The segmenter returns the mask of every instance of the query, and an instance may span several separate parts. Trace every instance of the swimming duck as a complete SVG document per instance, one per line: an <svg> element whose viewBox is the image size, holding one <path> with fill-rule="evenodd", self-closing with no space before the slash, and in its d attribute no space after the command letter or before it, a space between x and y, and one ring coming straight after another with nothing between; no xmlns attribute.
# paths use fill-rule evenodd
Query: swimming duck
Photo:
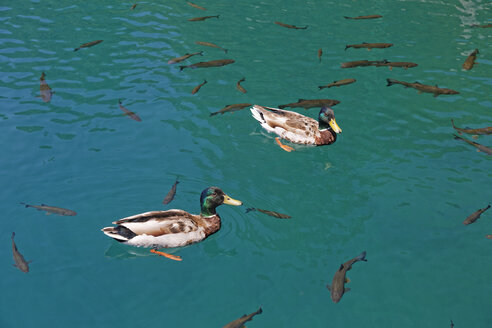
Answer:
<svg viewBox="0 0 492 328"><path fill-rule="evenodd" d="M282 138L294 143L320 146L332 144L336 141L337 134L342 132L341 128L336 123L333 109L326 107L322 107L319 113L318 122L312 118L290 111L256 105L250 109L254 118L259 121L262 127L269 132L273 132ZM293 148L282 144L277 136L276 141L284 150L289 151L294 150Z"/></svg>
<svg viewBox="0 0 492 328"><path fill-rule="evenodd" d="M221 226L221 220L219 216L216 212L216 207L225 204L240 206L242 202L231 198L227 195L218 187L209 187L202 191L200 199L201 209L200 215L194 215L182 210L174 209L163 211L155 211L147 212L124 218L112 223L117 226L103 228L102 231L108 236L120 242L134 246L145 247L155 247L170 248L184 246L201 241L218 231Z"/></svg>

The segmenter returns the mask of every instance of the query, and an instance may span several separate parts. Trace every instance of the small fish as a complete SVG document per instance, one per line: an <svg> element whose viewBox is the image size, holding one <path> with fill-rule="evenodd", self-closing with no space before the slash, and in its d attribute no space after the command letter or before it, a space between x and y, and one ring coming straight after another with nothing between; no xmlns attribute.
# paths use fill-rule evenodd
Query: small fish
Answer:
<svg viewBox="0 0 492 328"><path fill-rule="evenodd" d="M133 4L131 8L131 10L134 10L138 4L136 3L137 4Z"/></svg>
<svg viewBox="0 0 492 328"><path fill-rule="evenodd" d="M477 150L485 153L489 155L492 155L492 149L477 143L469 140L465 138L453 134L455 138L456 139L460 139L464 141L477 148Z"/></svg>
<svg viewBox="0 0 492 328"><path fill-rule="evenodd" d="M319 50L318 48L318 55L319 61L321 64L321 59L323 52L321 47Z"/></svg>
<svg viewBox="0 0 492 328"><path fill-rule="evenodd" d="M202 86L206 84L207 82L205 79L204 82L200 84L193 88L192 92L190 93L194 94L198 92Z"/></svg>
<svg viewBox="0 0 492 328"><path fill-rule="evenodd" d="M356 79L350 78L348 79L344 79L336 81L333 82L324 86L319 86L319 90L321 90L325 88L338 87L343 85L347 85L356 82Z"/></svg>
<svg viewBox="0 0 492 328"><path fill-rule="evenodd" d="M210 116L214 116L218 114L223 114L227 112L231 112L238 111L246 107L249 107L253 105L249 103L239 103L241 104L237 104L227 105L219 111L211 113Z"/></svg>
<svg viewBox="0 0 492 328"><path fill-rule="evenodd" d="M187 2L187 4L195 8L202 10L207 10L206 8L202 7L191 2Z"/></svg>
<svg viewBox="0 0 492 328"><path fill-rule="evenodd" d="M199 51L201 52L190 53L192 54L187 53L184 55L180 57L175 58L168 61L167 63L170 64L178 63L184 60L193 56L198 55L203 56L203 51Z"/></svg>
<svg viewBox="0 0 492 328"><path fill-rule="evenodd" d="M188 21L203 21L210 18L216 18L218 19L220 15L217 15L213 16L207 16L199 17L188 19Z"/></svg>
<svg viewBox="0 0 492 328"><path fill-rule="evenodd" d="M353 19L357 20L364 19L374 19L384 17L380 15L367 15L365 16L350 17L344 16L344 18L349 19Z"/></svg>
<svg viewBox="0 0 492 328"><path fill-rule="evenodd" d="M474 25L470 25L473 27L486 28L492 28L492 24L488 24L480 25L472 24Z"/></svg>
<svg viewBox="0 0 492 328"><path fill-rule="evenodd" d="M37 205L31 205L23 203L20 204L24 204L26 208L31 207L35 208L38 210L46 211L46 215L55 214L63 216L75 216L77 213L71 210L52 206L49 206L45 204Z"/></svg>
<svg viewBox="0 0 492 328"><path fill-rule="evenodd" d="M32 261L26 261L21 253L19 252L17 247L14 241L15 233L16 232L13 232L11 237L12 241L12 246L14 262L16 263L13 265L23 272L28 273L29 271L29 263Z"/></svg>
<svg viewBox="0 0 492 328"><path fill-rule="evenodd" d="M465 128L466 129L459 128L454 125L454 122L452 118L451 120L453 128L457 130L459 134L465 133L469 134L478 135L487 135L492 134L492 125L491 127L479 128L475 129Z"/></svg>
<svg viewBox="0 0 492 328"><path fill-rule="evenodd" d="M454 324L452 320L450 320L450 328L454 328Z"/></svg>
<svg viewBox="0 0 492 328"><path fill-rule="evenodd" d="M124 113L124 115L126 115L132 119L139 122L142 121L140 117L135 113L129 110L123 106L120 100L118 100L119 106L119 107Z"/></svg>
<svg viewBox="0 0 492 328"><path fill-rule="evenodd" d="M248 208L247 210L246 208L246 213L257 210L258 211L268 215L274 217L282 219L287 219L291 218L291 216L272 211L260 209L258 208Z"/></svg>
<svg viewBox="0 0 492 328"><path fill-rule="evenodd" d="M45 76L46 76L44 72L42 72L42 74L40 78L40 95L43 101L46 102L50 102L51 99L53 94L55 93L49 86L45 80Z"/></svg>
<svg viewBox="0 0 492 328"><path fill-rule="evenodd" d="M74 49L74 51L78 51L79 49L84 48L91 47L100 43L104 41L102 40L95 40L97 41L93 41L91 42L85 43L79 46L79 47Z"/></svg>
<svg viewBox="0 0 492 328"><path fill-rule="evenodd" d="M331 286L327 284L327 287L330 291L331 296L333 303L338 303L342 297L344 293L350 290L350 288L345 288L344 286L347 281L348 283L346 276L346 272L350 270L353 264L359 261L367 261L365 257L367 256L365 251L356 257L342 264L335 274Z"/></svg>
<svg viewBox="0 0 492 328"><path fill-rule="evenodd" d="M346 50L349 48L357 48L355 49L362 48L366 48L369 50L375 48L387 48L393 46L393 44L391 43L369 43L363 42L362 44L358 44L346 45L345 50Z"/></svg>
<svg viewBox="0 0 492 328"><path fill-rule="evenodd" d="M462 68L466 70L470 70L473 68L477 56L476 56L479 52L478 48L477 50L476 48L467 58L464 63L463 62Z"/></svg>
<svg viewBox="0 0 492 328"><path fill-rule="evenodd" d="M362 60L359 60L355 61L345 62L341 64L341 68L352 68L360 66L373 66L377 63L382 62L380 61L376 61Z"/></svg>
<svg viewBox="0 0 492 328"><path fill-rule="evenodd" d="M407 87L413 88L419 91L420 94L422 92L431 93L436 97L440 95L446 95L459 94L459 92L451 89L445 88L440 88L437 86L425 85L418 82L411 83L403 81L399 81L394 79L391 79L387 78L387 86L390 86L394 84L399 84L403 85Z"/></svg>
<svg viewBox="0 0 492 328"><path fill-rule="evenodd" d="M247 315L246 314L241 317L240 318L233 321L222 327L225 328L245 328L244 324L249 321L251 321L255 315L260 314L263 312L261 308L261 306L257 311Z"/></svg>
<svg viewBox="0 0 492 328"><path fill-rule="evenodd" d="M480 209L473 213L464 220L463 223L464 225L468 225L475 222L476 221L480 218L480 215L491 207L490 203L488 206L482 209Z"/></svg>
<svg viewBox="0 0 492 328"><path fill-rule="evenodd" d="M340 101L332 99L316 99L312 100L300 99L297 101L299 102L280 105L277 107L281 109L288 107L294 108L297 107L302 107L306 109L306 110L310 108L317 107L332 107L340 103Z"/></svg>
<svg viewBox="0 0 492 328"><path fill-rule="evenodd" d="M244 76L243 78L239 80L236 84L236 87L240 92L244 93L248 92L239 84L244 81L245 81L245 80Z"/></svg>
<svg viewBox="0 0 492 328"><path fill-rule="evenodd" d="M281 22L275 21L274 23L280 26L292 29L307 29L308 27L307 25L303 27L298 27L294 25L286 24Z"/></svg>
<svg viewBox="0 0 492 328"><path fill-rule="evenodd" d="M393 67L400 67L406 69L418 66L418 64L411 62L390 62L386 60L382 61L375 61L377 62L370 64L373 66L379 67L382 66L388 66L391 71Z"/></svg>
<svg viewBox="0 0 492 328"><path fill-rule="evenodd" d="M209 42L205 42L197 41L195 43L199 45L207 46L210 47L217 48L223 50L226 54L228 51L228 49L223 48L215 44Z"/></svg>
<svg viewBox="0 0 492 328"><path fill-rule="evenodd" d="M177 178L176 180L172 187L169 191L167 195L165 197L163 201L163 204L168 204L174 199L176 192L177 185L179 182Z"/></svg>
<svg viewBox="0 0 492 328"><path fill-rule="evenodd" d="M214 60L206 62L200 62L189 65L179 66L180 70L182 70L186 68L202 68L215 67L219 67L234 63L235 61L231 59L222 59L220 60Z"/></svg>
<svg viewBox="0 0 492 328"><path fill-rule="evenodd" d="M492 234L489 234L487 235L486 236L487 239L492 239Z"/></svg>

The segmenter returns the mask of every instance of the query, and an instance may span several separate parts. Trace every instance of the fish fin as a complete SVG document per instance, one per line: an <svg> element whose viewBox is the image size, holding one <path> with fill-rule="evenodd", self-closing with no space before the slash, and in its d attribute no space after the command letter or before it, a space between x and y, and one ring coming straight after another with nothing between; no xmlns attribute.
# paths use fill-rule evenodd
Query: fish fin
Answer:
<svg viewBox="0 0 492 328"><path fill-rule="evenodd" d="M352 281L347 277L345 277L345 283L349 283Z"/></svg>
<svg viewBox="0 0 492 328"><path fill-rule="evenodd" d="M298 101L299 102L305 101L305 99L303 99L299 98Z"/></svg>
<svg viewBox="0 0 492 328"><path fill-rule="evenodd" d="M342 263L339 268L339 271L343 270L344 267Z"/></svg>
<svg viewBox="0 0 492 328"><path fill-rule="evenodd" d="M326 287L331 293L331 285L327 284Z"/></svg>
<svg viewBox="0 0 492 328"><path fill-rule="evenodd" d="M392 71L393 67L391 66L389 66L389 70Z"/></svg>

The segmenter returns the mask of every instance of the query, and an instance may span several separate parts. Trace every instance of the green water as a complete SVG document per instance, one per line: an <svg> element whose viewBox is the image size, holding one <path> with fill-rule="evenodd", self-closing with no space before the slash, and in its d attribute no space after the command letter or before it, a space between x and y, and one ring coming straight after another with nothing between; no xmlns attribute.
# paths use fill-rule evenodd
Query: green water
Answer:
<svg viewBox="0 0 492 328"><path fill-rule="evenodd" d="M485 212L477 222L466 227L461 223L468 215L491 202L491 158L452 136L451 118L460 127L492 126L492 29L472 28L468 25L490 23L492 5L487 1L208 1L193 1L209 10L196 10L184 1L142 2L132 11L130 2L3 1L0 6L0 127L2 131L0 170L2 221L0 327L220 327L248 312L264 309L247 327L449 327L451 318L457 327L490 327L492 288L490 282L492 242L484 236L492 233L492 212ZM147 250L118 244L99 231L116 219L148 211L175 208L198 214L200 191L213 184L244 203L243 207L221 206L222 230L204 241L173 252L185 259L179 263L150 254ZM251 103L274 107L300 99L331 98L342 102L333 108L342 131L334 145L322 147L297 147L297 152L285 153L251 116L249 109L212 117L208 114L234 103ZM351 290L335 305L326 287L341 264L365 250L368 262L356 263L349 273ZM167 65L169 59L200 50L205 52L182 63L186 66L197 61L232 58L237 62L226 67L179 71L178 65ZM456 89L459 95L433 97L398 85L386 87L386 77ZM408 69L377 67L339 68L342 62L362 59L416 62L418 67ZM24 208L20 203L56 205L77 211L76 217L48 216L31 208ZM33 260L27 275L12 266L11 232L15 230L17 246L27 260ZM50 103L44 103L39 96L39 78L42 71L55 93ZM363 42L392 42L394 46L387 49L346 49L344 45ZM256 212L244 213L251 206L292 215L292 220L281 220ZM358 79L355 84L318 91L317 86L345 78ZM460 66L475 47L480 50L475 68L464 72ZM166 207L161 203L177 176L180 181L174 201ZM118 99L143 119L140 123L123 116L118 107ZM343 16L384 15L377 20L345 20ZM274 24L275 20L309 29L293 31ZM195 41L213 42L229 51L195 45ZM220 14L220 18L190 23L189 18ZM103 43L73 52L80 44L101 39ZM492 136L481 136L475 141L491 148ZM316 118L318 109L297 109L301 113ZM234 87L243 76L246 95ZM190 91L205 79L209 82L196 94ZM320 64L317 57L318 48L324 49Z"/></svg>

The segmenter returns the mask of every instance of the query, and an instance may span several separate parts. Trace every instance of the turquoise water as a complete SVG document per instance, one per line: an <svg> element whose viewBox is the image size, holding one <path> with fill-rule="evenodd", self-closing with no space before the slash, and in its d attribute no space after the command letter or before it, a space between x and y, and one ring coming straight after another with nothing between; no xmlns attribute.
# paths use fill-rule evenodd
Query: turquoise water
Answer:
<svg viewBox="0 0 492 328"><path fill-rule="evenodd" d="M490 274L492 241L484 236L492 233L492 212L485 212L477 222L466 227L461 223L468 215L491 202L491 158L452 136L451 118L460 127L492 126L492 29L472 28L468 25L490 23L491 3L486 1L195 1L208 11L197 10L184 1L142 2L132 11L131 2L97 1L76 2L3 0L0 9L0 65L1 189L2 222L0 327L123 327L146 326L175 327L219 327L261 306L264 312L246 326L252 327L448 327L451 318L457 327L489 327L492 319ZM222 230L204 241L172 252L185 260L179 263L150 254L147 250L118 244L99 231L116 219L151 210L177 208L198 214L200 191L211 185L219 186L232 197L244 201L244 207L221 206ZM209 113L238 102L274 106L299 99L332 98L342 102L333 108L343 132L335 144L321 148L297 147L297 152L285 153L251 116L249 110L210 117ZM365 250L369 261L355 264L349 273L351 290L335 305L326 288L340 264ZM237 62L226 67L179 71L178 65L167 65L169 59L200 50L205 52L182 63L231 58ZM458 95L433 97L401 86L386 87L386 78L435 85L460 91ZM365 59L416 62L420 66L406 70L370 67L340 69L341 62ZM76 217L54 216L21 206L20 202L55 205L77 211ZM10 234L15 230L17 246L26 259L33 260L27 275L13 267ZM395 45L387 49L344 49L346 44L389 41ZM41 72L55 93L49 104L38 98ZM281 220L256 212L244 213L251 206L292 215L292 220ZM318 91L317 86L345 78L357 78L355 84ZM473 49L479 48L478 63L470 72L460 67ZM180 181L174 201L166 207L161 203L177 176ZM122 115L117 99L143 119L140 123ZM310 25L307 30L291 30L272 24L275 20L298 26ZM384 18L373 20L347 20L342 17L379 14ZM227 54L218 49L195 45L195 41L212 42L230 50ZM93 47L72 52L80 44L101 39L105 41ZM189 23L188 18L219 14L221 18ZM491 148L492 136L480 136L476 141ZM244 76L245 95L236 90L235 83ZM204 79L208 81L196 95L190 91ZM296 109L314 118L319 109ZM317 49L323 48L322 62L318 63Z"/></svg>

